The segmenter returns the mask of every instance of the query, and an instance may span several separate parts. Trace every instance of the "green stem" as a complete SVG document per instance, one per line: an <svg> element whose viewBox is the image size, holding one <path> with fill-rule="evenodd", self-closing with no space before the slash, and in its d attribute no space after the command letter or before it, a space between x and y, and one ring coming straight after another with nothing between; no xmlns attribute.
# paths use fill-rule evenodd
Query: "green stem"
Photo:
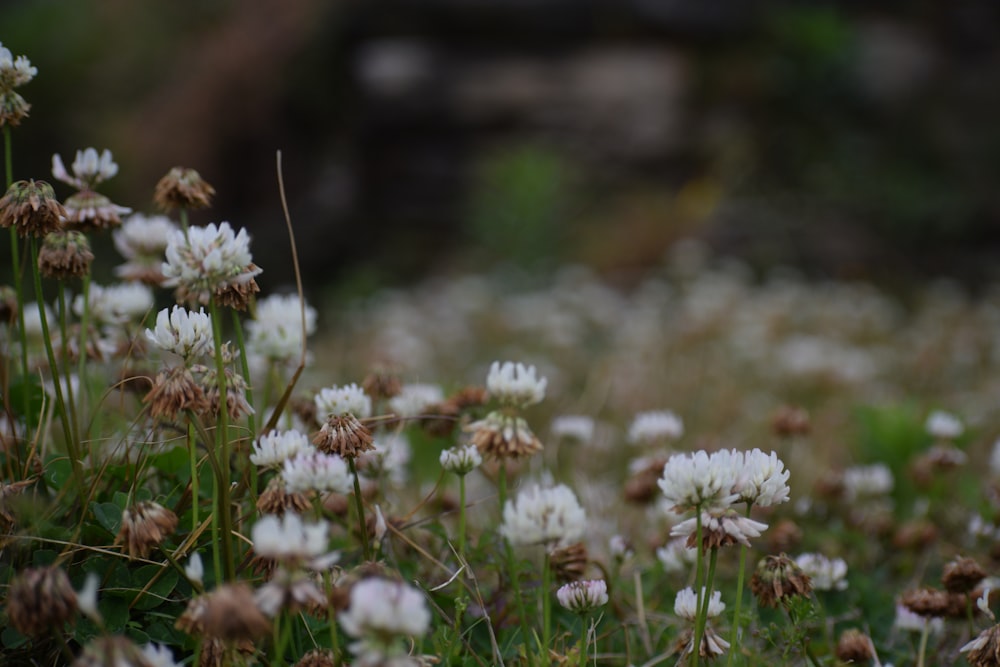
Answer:
<svg viewBox="0 0 1000 667"><path fill-rule="evenodd" d="M580 640L579 644L580 648L579 656L578 667L585 667L587 660L588 643L587 640L588 634L585 614L580 614L580 621L581 626L580 635Z"/></svg>
<svg viewBox="0 0 1000 667"><path fill-rule="evenodd" d="M699 615L703 632L707 625L708 611L713 590L714 580L718 554L718 548L712 548L709 558L709 566L705 586L705 591L702 597L701 606L699 610Z"/></svg>
<svg viewBox="0 0 1000 667"><path fill-rule="evenodd" d="M917 664L917 667L924 667L926 650L929 636L929 619L925 617L919 645Z"/></svg>
<svg viewBox="0 0 1000 667"><path fill-rule="evenodd" d="M524 601L520 591L519 570L512 546L506 536L502 536L511 584L510 591L514 597L522 632L523 641L527 643L530 638L530 634ZM506 500L507 491L506 468L505 461L501 459L498 474L498 497L500 502L501 518Z"/></svg>
<svg viewBox="0 0 1000 667"><path fill-rule="evenodd" d="M191 478L192 526L192 533L196 532L199 522L200 486L197 465L197 446L194 425L188 422L187 436L190 462Z"/></svg>
<svg viewBox="0 0 1000 667"><path fill-rule="evenodd" d="M236 310L231 310L235 336L240 351L241 369L243 376L247 383L246 395L247 401L250 406L254 406L254 400L252 388L248 357L246 352L245 341L240 319ZM247 414L249 434L249 439L251 442L256 439L255 420L255 414L251 412Z"/></svg>
<svg viewBox="0 0 1000 667"><path fill-rule="evenodd" d="M543 622L542 631L542 652L547 652L550 644L551 630L551 579L550 556L548 548L546 546L543 560L542 583L541 589Z"/></svg>
<svg viewBox="0 0 1000 667"><path fill-rule="evenodd" d="M700 611L702 606L704 571L703 561L704 557L704 549L702 537L702 525L700 504L695 507L696 515L696 537L697 551L695 588L696 594L696 611L697 611L690 664L694 667L698 666L700 654L700 644L703 630L702 619Z"/></svg>
<svg viewBox="0 0 1000 667"><path fill-rule="evenodd" d="M60 318L59 322L61 337L61 354L66 381L67 397L67 403L70 414L70 423L73 430L72 437L79 447L82 443L79 433L79 423L73 394L68 349L68 312L63 283L60 281L58 285L58 297L60 308ZM54 368L53 373L57 372Z"/></svg>
<svg viewBox="0 0 1000 667"><path fill-rule="evenodd" d="M89 330L91 310L89 300L91 280L89 272L83 277L82 284L82 291L83 313L81 317L81 324L79 344L79 348L78 369L77 374L81 389L81 399L86 391L87 384L86 380L87 342ZM89 429L83 432L82 437L88 440Z"/></svg>
<svg viewBox="0 0 1000 667"><path fill-rule="evenodd" d="M215 360L219 397L217 421L216 444L220 461L216 478L218 495L215 516L221 524L221 544L225 581L235 580L235 562L232 538L230 491L230 445L228 435L228 413L227 384L225 372L225 365L222 352L223 346L220 320L217 306L213 298L210 305L215 351Z"/></svg>
<svg viewBox="0 0 1000 667"><path fill-rule="evenodd" d="M371 560L370 545L367 532L363 503L359 478L354 457L348 458L349 469L353 476L354 484L354 493L359 525L359 530L362 543L364 558L366 562Z"/></svg>
<svg viewBox="0 0 1000 667"><path fill-rule="evenodd" d="M727 659L727 667L732 667L734 656L737 652L738 643L740 638L741 622L740 616L745 576L745 566L748 547L741 544L739 562L738 578L731 633L729 653ZM751 511L752 503L748 502L746 508L745 516L749 518Z"/></svg>
<svg viewBox="0 0 1000 667"><path fill-rule="evenodd" d="M458 538L458 550L460 563L464 563L466 532L466 494L465 475L459 475L459 482L460 499L459 515Z"/></svg>

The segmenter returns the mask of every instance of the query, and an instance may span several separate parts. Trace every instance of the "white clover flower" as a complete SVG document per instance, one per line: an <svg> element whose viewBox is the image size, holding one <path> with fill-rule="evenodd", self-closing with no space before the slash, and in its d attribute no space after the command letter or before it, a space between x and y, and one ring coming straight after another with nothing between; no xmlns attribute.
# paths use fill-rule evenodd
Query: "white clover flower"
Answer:
<svg viewBox="0 0 1000 667"><path fill-rule="evenodd" d="M964 431L964 427L960 419L953 414L940 410L934 410L928 416L925 423L926 432L933 437L946 440L952 440L961 436Z"/></svg>
<svg viewBox="0 0 1000 667"><path fill-rule="evenodd" d="M850 502L862 497L866 498L886 495L892 491L894 484L894 479L891 471L885 464L878 463L870 465L854 466L844 471L843 482L846 497Z"/></svg>
<svg viewBox="0 0 1000 667"><path fill-rule="evenodd" d="M160 644L147 643L142 650L142 654L145 662L143 663L145 667L181 667L181 663L175 661L169 648Z"/></svg>
<svg viewBox="0 0 1000 667"><path fill-rule="evenodd" d="M114 245L123 258L130 260L142 257L159 257L162 262L162 257L172 234L180 229L176 223L164 215L154 215L148 216L137 213L127 218L119 228L115 229L112 233Z"/></svg>
<svg viewBox="0 0 1000 667"><path fill-rule="evenodd" d="M195 552L190 556L187 564L184 569L185 576L190 580L200 585L203 585L204 569L204 565L199 553Z"/></svg>
<svg viewBox="0 0 1000 667"><path fill-rule="evenodd" d="M294 457L299 454L311 454L317 451L309 440L308 436L296 430L276 431L260 436L253 446L253 451L248 458L254 464L261 467L278 467L283 465L285 461Z"/></svg>
<svg viewBox="0 0 1000 667"><path fill-rule="evenodd" d="M358 582L351 589L351 600L346 611L341 613L338 618L346 633L352 637L363 640L362 644L352 646L351 651L358 655L371 651L391 654L391 648L386 638L397 637L418 637L426 634L431 622L431 615L423 595L409 584L373 577Z"/></svg>
<svg viewBox="0 0 1000 667"><path fill-rule="evenodd" d="M365 476L370 478L387 477L393 484L400 485L406 480L406 467L412 457L412 453L408 438L402 433L393 432L391 433L380 433L375 436L373 442L374 449L362 453L357 459L357 465L362 469Z"/></svg>
<svg viewBox="0 0 1000 667"><path fill-rule="evenodd" d="M256 555L263 558L269 558L284 563L296 564L303 563L314 569L323 569L336 561L337 554L328 552L328 524L324 522L305 524L297 514L289 512L282 517L274 515L265 515L254 524L252 531L253 548Z"/></svg>
<svg viewBox="0 0 1000 667"><path fill-rule="evenodd" d="M940 634L944 629L944 619L940 617L925 617L914 612L904 605L897 602L895 609L895 616L893 625L898 629L911 632L923 632L926 623L930 634Z"/></svg>
<svg viewBox="0 0 1000 667"><path fill-rule="evenodd" d="M608 544L610 554L617 560L622 561L630 559L635 554L628 540L623 535L617 534L610 537Z"/></svg>
<svg viewBox="0 0 1000 667"><path fill-rule="evenodd" d="M683 420L671 411L649 411L636 414L629 428L627 439L632 444L655 442L680 439L684 432Z"/></svg>
<svg viewBox="0 0 1000 667"><path fill-rule="evenodd" d="M501 402L524 407L538 403L544 399L547 382L546 378L537 378L536 367L508 361L502 364L495 360L491 365L487 378L487 390Z"/></svg>
<svg viewBox="0 0 1000 667"><path fill-rule="evenodd" d="M317 408L317 416L321 422L332 416L340 416L349 414L359 419L363 419L371 416L372 408L371 398L356 383L344 386L337 386L322 389L313 399Z"/></svg>
<svg viewBox="0 0 1000 667"><path fill-rule="evenodd" d="M188 310L181 306L176 305L171 309L162 309L157 315L155 329L145 329L146 338L160 349L181 356L187 362L202 356L211 354L214 348L214 340L210 315L205 313L203 308L196 312Z"/></svg>
<svg viewBox="0 0 1000 667"><path fill-rule="evenodd" d="M186 230L176 230L170 235L165 252L166 261L162 265L165 287L178 287L185 300L196 301L207 306L215 291L248 283L262 271L253 264L249 246L249 236L243 228L236 234L228 222L222 222L217 225L212 223L204 227L193 226Z"/></svg>
<svg viewBox="0 0 1000 667"><path fill-rule="evenodd" d="M581 538L586 530L586 516L575 495L569 487L561 484L554 487L544 488L534 485L521 491L514 501L509 500L505 503L500 531L512 544L519 545L546 544L569 544Z"/></svg>
<svg viewBox="0 0 1000 667"><path fill-rule="evenodd" d="M813 590L834 590L841 591L846 589L848 585L846 578L847 572L847 563L841 558L829 559L819 553L806 553L798 556L795 560L796 564L811 578Z"/></svg>
<svg viewBox="0 0 1000 667"><path fill-rule="evenodd" d="M756 448L746 453L733 452L736 457L742 457L743 462L738 472L737 481L733 491L738 494L740 501L762 506L769 506L789 501L790 490L787 482L791 472L784 469L784 465L775 452L767 454Z"/></svg>
<svg viewBox="0 0 1000 667"><path fill-rule="evenodd" d="M59 154L54 154L52 158L52 173L56 179L73 186L80 190L90 190L100 183L113 177L118 173L118 165L114 162L110 150L104 149L99 155L95 148L90 147L82 151L78 150L71 166L73 176L69 175Z"/></svg>
<svg viewBox="0 0 1000 667"><path fill-rule="evenodd" d="M302 493L313 491L347 494L353 491L354 476L349 472L349 466L341 457L316 451L310 452L303 450L291 458L286 459L283 464L282 475L288 493Z"/></svg>
<svg viewBox="0 0 1000 667"><path fill-rule="evenodd" d="M687 547L685 538L675 538L656 550L656 555L663 567L665 572L670 573L675 573L686 572L690 570L690 566L696 562L697 556L697 549Z"/></svg>
<svg viewBox="0 0 1000 667"><path fill-rule="evenodd" d="M465 475L481 465L483 460L477 448L473 445L465 445L463 446L456 446L442 451L439 460L443 469L461 476Z"/></svg>
<svg viewBox="0 0 1000 667"><path fill-rule="evenodd" d="M557 438L564 438L586 443L592 441L595 430L595 423L593 418L583 415L563 415L553 419L550 428L552 435Z"/></svg>
<svg viewBox="0 0 1000 667"><path fill-rule="evenodd" d="M23 55L14 57L11 51L0 43L0 94L8 92L29 82L37 73L37 68L31 65L29 59Z"/></svg>
<svg viewBox="0 0 1000 667"><path fill-rule="evenodd" d="M676 454L667 461L658 484L667 500L678 513L699 507L703 510L710 509L723 509L731 505L739 496L732 491L736 484L740 470L732 452L728 450L720 450L710 455L703 451L699 451L692 454Z"/></svg>
<svg viewBox="0 0 1000 667"><path fill-rule="evenodd" d="M84 584L81 590L77 592L77 606L82 613L95 622L102 623L102 617L98 608L98 594L100 581L100 577L94 572L89 572L86 577Z"/></svg>
<svg viewBox="0 0 1000 667"><path fill-rule="evenodd" d="M142 317L154 307L154 300L152 291L148 286L137 283L121 283L105 287L95 284L90 285L88 296L90 316L94 322L105 324L121 324ZM81 318L84 313L84 295L80 294L73 299L73 312Z"/></svg>
<svg viewBox="0 0 1000 667"><path fill-rule="evenodd" d="M273 295L258 301L254 319L247 322L248 336L248 345L257 353L268 359L281 361L297 358L301 353L303 339L301 302L297 295ZM305 304L305 336L315 334L317 314L315 309Z"/></svg>
<svg viewBox="0 0 1000 667"><path fill-rule="evenodd" d="M719 512L702 512L701 517L702 539L713 546L722 546L738 542L743 545L749 547L751 538L759 537L763 531L767 529L767 524L756 521L731 510L723 510ZM697 518L691 518L675 525L670 532L670 537L682 537L694 540L697 533Z"/></svg>
<svg viewBox="0 0 1000 667"><path fill-rule="evenodd" d="M568 610L578 613L586 613L608 603L607 585L604 580L584 580L569 583L559 588L556 595L561 606Z"/></svg>
<svg viewBox="0 0 1000 667"><path fill-rule="evenodd" d="M390 399L388 403L389 410L397 415L404 417L412 417L424 413L428 407L444 401L445 397L443 390L437 385L418 383L404 385L401 389L400 393Z"/></svg>
<svg viewBox="0 0 1000 667"><path fill-rule="evenodd" d="M697 596L693 588L689 587L678 592L675 598L674 611L676 615L688 621L695 621L698 615L697 602ZM708 602L707 618L713 618L718 616L725 610L726 606L721 600L721 591L713 591ZM701 595L706 595L704 587Z"/></svg>

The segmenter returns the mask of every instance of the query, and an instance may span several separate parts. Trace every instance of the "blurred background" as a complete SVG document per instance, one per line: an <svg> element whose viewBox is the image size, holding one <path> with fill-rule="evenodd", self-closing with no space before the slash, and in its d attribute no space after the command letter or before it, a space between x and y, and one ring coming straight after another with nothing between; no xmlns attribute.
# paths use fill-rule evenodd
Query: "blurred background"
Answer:
<svg viewBox="0 0 1000 667"><path fill-rule="evenodd" d="M5 0L0 5L0 41L38 66L38 77L20 91L33 106L30 117L14 131L15 177L49 179L52 152L70 161L77 148L111 148L122 171L101 189L117 203L151 213L153 185L174 164L196 168L219 191L213 208L194 217L196 223L224 220L249 228L265 294L293 281L275 174L275 150L282 149L288 194L307 283L372 287L505 263L541 269L575 261L624 280L659 261L678 238L697 237L718 253L742 258L755 270L783 263L818 278L861 278L897 287L927 276L953 276L974 287L996 278L1000 244L1000 4L993 0L850 2L783 2L760 0L172 0Z"/></svg>

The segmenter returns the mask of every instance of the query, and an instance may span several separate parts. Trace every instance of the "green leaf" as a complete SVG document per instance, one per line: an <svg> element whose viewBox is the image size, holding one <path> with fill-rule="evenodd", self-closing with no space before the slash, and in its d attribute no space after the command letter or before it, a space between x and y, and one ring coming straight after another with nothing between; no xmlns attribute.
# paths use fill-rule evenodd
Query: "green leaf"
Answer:
<svg viewBox="0 0 1000 667"><path fill-rule="evenodd" d="M26 417L23 413L26 398L28 411L27 422L33 426L38 424L45 397L44 391L40 378L36 373L28 374L27 381L22 375L12 379L9 390L10 406L14 413L23 418Z"/></svg>
<svg viewBox="0 0 1000 667"><path fill-rule="evenodd" d="M92 503L91 508L96 520L99 524L113 535L117 535L121 526L122 512L122 508L114 503Z"/></svg>
<svg viewBox="0 0 1000 667"><path fill-rule="evenodd" d="M154 583L133 604L133 608L140 610L147 610L152 609L168 601L169 596L178 583L179 575L176 569L170 568L166 570L157 565L146 565L134 571L131 577L132 585L137 591L141 591L153 578L157 577Z"/></svg>
<svg viewBox="0 0 1000 667"><path fill-rule="evenodd" d="M129 618L129 609L128 604L125 600L115 597L102 597L98 603L98 608L101 615L108 630L112 632L121 632L124 628Z"/></svg>
<svg viewBox="0 0 1000 667"><path fill-rule="evenodd" d="M32 556L32 564L37 567L51 565L59 555L56 551L44 549L33 551Z"/></svg>

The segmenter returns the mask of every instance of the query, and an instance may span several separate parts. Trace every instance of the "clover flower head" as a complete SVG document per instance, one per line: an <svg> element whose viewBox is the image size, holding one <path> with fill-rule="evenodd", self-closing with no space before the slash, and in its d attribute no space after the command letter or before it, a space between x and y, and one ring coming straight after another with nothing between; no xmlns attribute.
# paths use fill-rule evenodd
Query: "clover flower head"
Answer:
<svg viewBox="0 0 1000 667"><path fill-rule="evenodd" d="M795 562L810 579L814 590L834 590L841 591L846 589L848 585L846 578L847 572L847 563L841 558L830 559L820 553L804 553L795 558Z"/></svg>
<svg viewBox="0 0 1000 667"><path fill-rule="evenodd" d="M790 490L787 481L790 475L775 452L767 454L756 448L748 453L734 452L734 459L742 458L743 464L738 469L737 482L733 491L739 494L739 500L745 502L761 506L769 506L789 501Z"/></svg>
<svg viewBox="0 0 1000 667"><path fill-rule="evenodd" d="M73 176L68 173L59 153L52 156L52 173L55 178L80 190L91 190L102 182L115 176L118 172L119 167L114 161L110 150L105 149L99 154L95 148L91 147L83 150L78 150L71 166Z"/></svg>
<svg viewBox="0 0 1000 667"><path fill-rule="evenodd" d="M346 494L353 490L354 477L349 471L349 467L345 460L337 455L314 451L302 450L292 457L285 460L282 469L282 477L285 483L287 493L302 493L313 491Z"/></svg>
<svg viewBox="0 0 1000 667"><path fill-rule="evenodd" d="M256 555L263 558L269 558L285 564L305 564L314 569L323 569L337 560L337 554L328 552L328 524L324 522L306 524L296 513L288 512L282 517L271 515L265 515L254 524L252 531L253 548Z"/></svg>
<svg viewBox="0 0 1000 667"><path fill-rule="evenodd" d="M549 545L566 545L578 540L586 532L586 514L570 487L561 484L556 486L545 488L535 485L521 491L513 501L509 500L504 505L501 533L513 544L518 545L544 544Z"/></svg>
<svg viewBox="0 0 1000 667"><path fill-rule="evenodd" d="M349 414L359 419L364 419L371 416L372 406L371 399L359 385L354 383L344 386L336 386L322 389L314 398L318 416L322 422L329 417Z"/></svg>
<svg viewBox="0 0 1000 667"><path fill-rule="evenodd" d="M207 305L214 294L225 289L247 285L262 271L253 264L249 246L249 237L245 229L235 232L227 221L217 224L211 223L204 227L193 226L185 230L176 230L170 235L165 252L166 261L162 264L162 272L165 278L163 285L167 287L177 287L179 300Z"/></svg>
<svg viewBox="0 0 1000 667"><path fill-rule="evenodd" d="M441 402L446 398L440 386L423 383L403 384L399 393L388 401L388 406L391 412L403 417L412 417L424 413L428 407Z"/></svg>
<svg viewBox="0 0 1000 667"><path fill-rule="evenodd" d="M214 342L210 315L205 313L203 308L196 312L188 310L181 306L176 305L171 309L162 309L157 315L155 329L146 329L145 333L148 340L162 350L179 355L187 362L212 353Z"/></svg>
<svg viewBox="0 0 1000 667"><path fill-rule="evenodd" d="M481 465L483 460L477 448L473 445L467 445L453 447L442 451L439 458L440 463L443 469L461 476L465 475Z"/></svg>
<svg viewBox="0 0 1000 667"><path fill-rule="evenodd" d="M592 417L584 415L563 415L555 418L551 421L550 429L553 436L557 438L564 438L584 443L592 441L594 436L595 428L595 423Z"/></svg>
<svg viewBox="0 0 1000 667"><path fill-rule="evenodd" d="M961 436L964 431L964 426L958 417L950 413L940 410L934 410L928 416L925 423L925 429L928 434L935 438L946 440L953 440Z"/></svg>
<svg viewBox="0 0 1000 667"><path fill-rule="evenodd" d="M881 463L868 465L854 466L845 470L843 474L843 483L846 497L850 502L862 497L867 498L883 496L891 492L894 485L893 475L889 467Z"/></svg>
<svg viewBox="0 0 1000 667"><path fill-rule="evenodd" d="M255 318L247 323L249 345L257 353L270 360L287 360L298 357L301 353L303 338L301 302L297 295L272 295L257 302ZM306 303L305 308L305 337L316 332L317 311Z"/></svg>
<svg viewBox="0 0 1000 667"><path fill-rule="evenodd" d="M676 615L684 619L692 622L696 620L698 612L697 606L698 598L693 588L689 587L678 592L675 598L674 611ZM718 616L725 610L726 606L721 600L721 592L717 591L713 591L708 602L708 618L713 618ZM702 596L707 594L704 588L702 590Z"/></svg>
<svg viewBox="0 0 1000 667"><path fill-rule="evenodd" d="M571 582L559 588L556 594L560 605L569 610L578 613L586 613L608 603L607 585L604 580L585 580Z"/></svg>
<svg viewBox="0 0 1000 667"><path fill-rule="evenodd" d="M316 451L308 436L296 430L273 431L259 437L253 446L253 451L249 457L251 462L260 467L275 467L282 466L286 460L290 459L301 453L310 454Z"/></svg>
<svg viewBox="0 0 1000 667"><path fill-rule="evenodd" d="M0 43L0 94L10 91L31 81L37 73L37 68L33 66L25 55L14 57L11 51Z"/></svg>
<svg viewBox="0 0 1000 667"><path fill-rule="evenodd" d="M657 548L656 553L657 558L663 566L665 572L672 573L679 573L689 571L691 565L695 563L697 556L697 548L688 548L686 538L681 537L670 540L663 547Z"/></svg>
<svg viewBox="0 0 1000 667"><path fill-rule="evenodd" d="M760 522L755 521L731 509L725 509L701 513L701 530L703 544L708 548L714 548L739 543L749 548L751 538L759 537L768 526ZM670 533L671 537L686 537L688 547L697 547L697 518L692 518L679 523L672 528Z"/></svg>
<svg viewBox="0 0 1000 667"><path fill-rule="evenodd" d="M679 439L684 433L683 420L670 410L643 412L636 414L629 428L628 435L628 442L635 444Z"/></svg>
<svg viewBox="0 0 1000 667"><path fill-rule="evenodd" d="M165 216L161 215L146 216L138 212L128 217L119 228L115 229L112 234L114 244L119 253L127 260L147 259L151 263L155 258L157 272L172 233L180 230L177 224Z"/></svg>
<svg viewBox="0 0 1000 667"><path fill-rule="evenodd" d="M504 403L525 407L541 402L544 398L547 382L547 378L537 378L536 367L508 361L502 364L498 361L494 361L491 366L487 378L487 388L490 393Z"/></svg>
<svg viewBox="0 0 1000 667"><path fill-rule="evenodd" d="M413 456L408 437L403 433L377 433L372 443L374 448L361 454L357 460L357 464L363 471L364 476L371 478L384 477L397 486L406 480L406 468Z"/></svg>
<svg viewBox="0 0 1000 667"><path fill-rule="evenodd" d="M430 627L431 616L423 595L416 589L406 583L377 578L367 578L352 586L348 609L339 614L338 618L345 632L350 636L359 640L348 647L357 658L357 665L408 665L406 645L401 641L404 637L423 636Z"/></svg>
<svg viewBox="0 0 1000 667"><path fill-rule="evenodd" d="M738 465L741 463L731 450L720 450L710 455L704 451L698 451L692 454L677 454L668 459L658 483L667 501L677 513L692 509L722 509L730 506L740 496L733 492L740 471Z"/></svg>

